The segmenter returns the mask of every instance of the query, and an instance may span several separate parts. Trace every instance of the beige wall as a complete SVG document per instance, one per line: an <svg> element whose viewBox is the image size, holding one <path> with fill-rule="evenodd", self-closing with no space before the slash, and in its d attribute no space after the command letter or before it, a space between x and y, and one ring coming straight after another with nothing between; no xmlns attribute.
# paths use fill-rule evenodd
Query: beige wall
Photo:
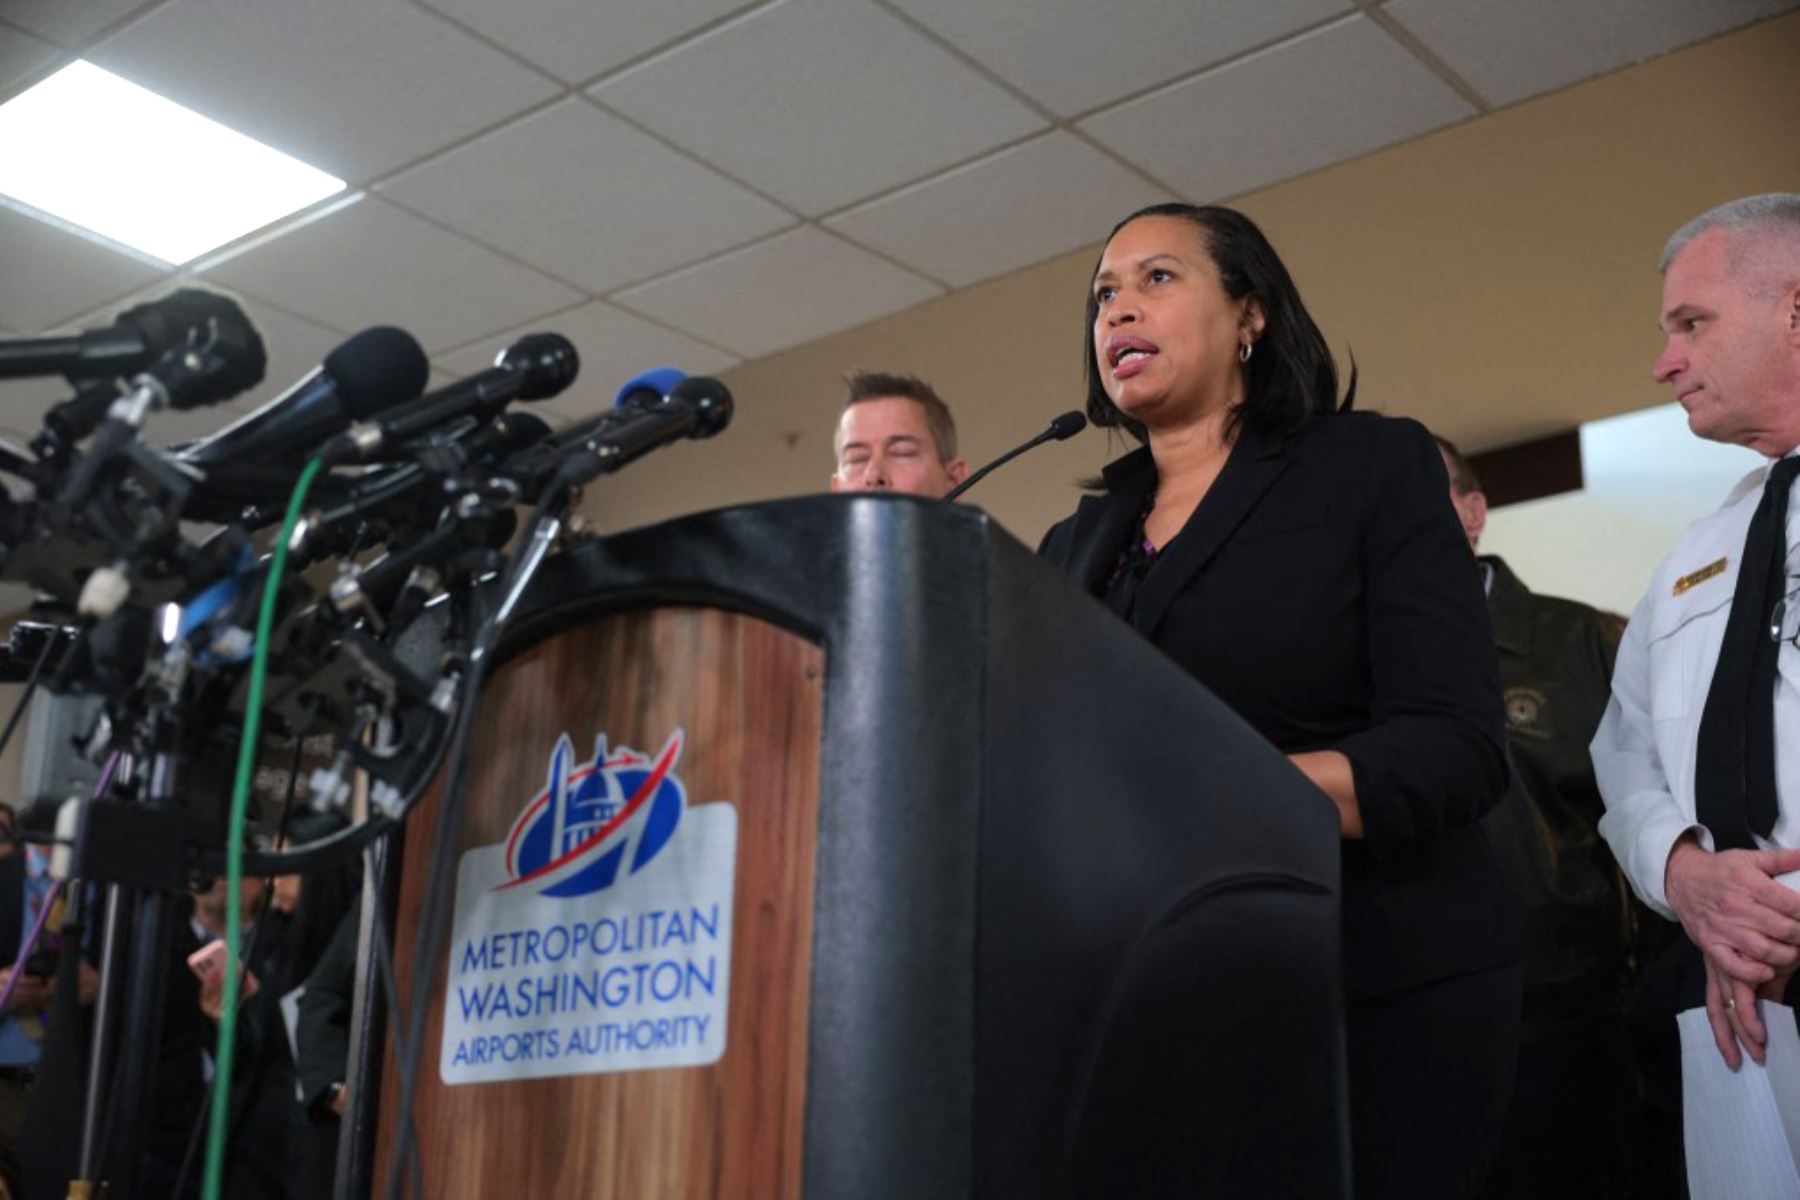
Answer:
<svg viewBox="0 0 1800 1200"><path fill-rule="evenodd" d="M1800 14L1795 14L1236 200L1266 227L1335 347L1355 351L1364 406L1421 417L1476 451L1665 400L1648 376L1656 348L1657 252L1675 226L1715 203L1753 192L1800 189ZM586 507L607 530L694 510L822 488L831 467L830 434L845 369L862 366L913 371L934 381L957 412L966 457L979 463L1036 431L1050 416L1079 404L1082 302L1097 245L839 335L736 368L725 376L739 400L735 425L712 442L671 449L593 487ZM1074 505L1073 481L1111 457L1105 438L1091 432L1068 444L1044 448L983 483L973 496L1027 542Z"/></svg>
<svg viewBox="0 0 1800 1200"><path fill-rule="evenodd" d="M16 812L24 809L33 797L22 796L20 786L29 716L22 719L11 740L0 753L0 800L12 806ZM22 683L0 683L0 729L25 691Z"/></svg>

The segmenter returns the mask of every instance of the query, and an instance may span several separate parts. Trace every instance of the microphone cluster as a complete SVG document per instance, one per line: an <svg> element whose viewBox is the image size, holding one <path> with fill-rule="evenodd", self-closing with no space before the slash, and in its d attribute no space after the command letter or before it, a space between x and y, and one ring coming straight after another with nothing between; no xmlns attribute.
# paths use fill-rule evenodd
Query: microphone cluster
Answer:
<svg viewBox="0 0 1800 1200"><path fill-rule="evenodd" d="M63 376L74 394L49 410L27 449L0 444L0 578L30 585L40 596L29 624L39 645L27 687L101 698L100 717L76 742L102 769L88 803L69 801L53 819L81 882L108 887L99 1008L118 1004L111 972L120 968L140 995L117 1023L97 1012L89 1088L113 1080L115 1113L90 1102L82 1112L83 1179L92 1181L101 1130L126 1130L118 1161L133 1165L135 1101L147 1093L175 907L163 901L197 874L278 875L325 867L395 830L443 771L412 979L428 979L446 918L478 691L501 631L561 534L577 489L675 441L715 436L731 422L733 399L722 383L662 367L627 380L608 407L561 430L511 405L563 395L580 375L578 350L559 333L531 333L500 351L491 368L428 392L430 363L415 338L397 327L373 326L349 338L279 396L207 437L176 446L150 446L143 437L150 413L219 404L260 384L268 363L261 336L239 306L226 297L187 288L120 314L111 326L66 336L0 342L0 377ZM306 783L306 804L317 810L348 809L357 777L369 785L361 821L303 847L247 856L241 839L263 731L296 743L330 736L335 751ZM227 1131L238 973L225 971L208 1180L216 1183ZM414 989L397 1127L404 1129L430 990ZM960 491L1033 445L1074 435L1085 421L1074 412L965 482ZM228 947L236 946L237 900L228 900ZM130 1194L136 1166L126 1167L119 1190ZM116 1023L119 1063L105 1061ZM58 808L60 796L27 798Z"/></svg>
<svg viewBox="0 0 1800 1200"><path fill-rule="evenodd" d="M147 761L175 750L195 764L216 759L247 710L246 671L271 563L271 536L305 475L305 503L289 532L267 655L264 726L283 737L337 732L341 749L334 777L315 780L311 797L320 807L342 802L351 768L372 776L378 806L398 815L434 772L451 714L471 698L460 691L476 633L504 603L498 591L520 585L508 552L525 512L536 529L557 524L577 487L676 440L711 436L729 423L733 401L722 384L663 368L628 381L608 408L559 432L538 416L508 406L560 396L578 379L578 350L559 333L531 333L499 352L491 368L428 392L429 360L405 330L381 325L353 335L281 395L205 438L165 448L145 444L146 417L153 411L216 405L259 384L267 366L257 329L232 299L192 288L122 312L111 326L66 336L0 341L0 377L63 376L74 394L51 408L27 449L0 444L0 470L17 481L0 495L0 578L31 585L40 595L33 619L61 629L65 644L46 683L55 691L104 696L103 735L88 739L87 753ZM217 828L219 796L195 794L188 806L195 821Z"/></svg>
<svg viewBox="0 0 1800 1200"><path fill-rule="evenodd" d="M579 376L578 350L559 333L531 333L500 352L491 368L430 391L428 357L410 333L385 325L356 333L278 397L205 438L171 447L145 441L149 414L219 404L260 384L268 364L262 337L235 301L187 288L120 314L111 326L70 335L0 342L0 377L62 376L73 394L50 409L28 447L0 447L0 579L29 584L40 596L26 625L40 633L25 690L99 697L99 718L74 741L101 769L88 798L33 797L21 825L58 843L59 879L78 878L71 909L98 884L107 891L99 1009L89 1071L90 1102L110 1079L113 1112L91 1102L82 1110L82 1179L94 1180L101 1130L119 1130L120 1191L134 1191L136 1104L147 1094L176 909L167 896L207 875L280 875L321 868L355 855L398 827L441 771L451 781L437 812L442 831L454 831L481 679L509 615L560 538L576 488L665 444L715 434L730 421L732 398L720 383L663 369L630 380L610 408L563 431L513 405L563 395ZM247 856L242 843L264 734L308 748L329 737L334 751L297 793L316 811L353 809L354 824L303 846ZM225 972L214 1117L228 1108L238 974ZM216 1122L206 1160L215 1184L229 1122ZM367 807L352 806L356 783L367 781ZM229 908L227 943L236 946L237 909ZM114 972L121 971L135 994L126 1002ZM458 840L442 832L434 858Z"/></svg>

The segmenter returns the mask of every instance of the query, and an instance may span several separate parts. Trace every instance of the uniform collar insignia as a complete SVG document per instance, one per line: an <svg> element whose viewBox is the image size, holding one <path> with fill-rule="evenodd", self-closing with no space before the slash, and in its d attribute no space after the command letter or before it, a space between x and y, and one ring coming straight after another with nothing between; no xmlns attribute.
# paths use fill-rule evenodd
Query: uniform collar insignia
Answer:
<svg viewBox="0 0 1800 1200"><path fill-rule="evenodd" d="M1728 558L1723 557L1701 568L1678 579L1673 586L1672 596L1680 596L1699 584L1722 574L1726 570Z"/></svg>

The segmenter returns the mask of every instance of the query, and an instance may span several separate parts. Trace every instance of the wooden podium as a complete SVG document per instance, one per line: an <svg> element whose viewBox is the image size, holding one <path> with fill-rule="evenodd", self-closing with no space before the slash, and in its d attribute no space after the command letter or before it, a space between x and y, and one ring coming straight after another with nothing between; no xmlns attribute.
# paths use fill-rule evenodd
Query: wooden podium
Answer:
<svg viewBox="0 0 1800 1200"><path fill-rule="evenodd" d="M590 861L573 853L534 869L530 846L605 846L614 824L576 825L609 747L641 750L649 769L660 750L684 789L688 825L639 834L615 885L662 886L646 855L725 803L735 811L735 860L688 877L727 891L730 948L709 1063L643 1067L641 1058L706 1023L615 1025L609 1043L592 1040L618 996L542 983L552 949L578 924L594 981L619 943L599 893L547 898L563 936L454 939L441 957L414 1105L427 1197L899 1198L1349 1195L1338 934L1338 838L1332 805L1221 703L976 510L898 497L830 496L711 512L595 542L548 564L528 595L483 694L472 753L464 864L506 862L503 881L468 895L522 894ZM463 1039L454 1053L521 1055L502 1081L447 1083L446 998L467 1025L472 978L527 961L540 1006L567 1002L563 1051L588 1036L584 1072L551 1074L525 1040ZM395 1138L396 1071L369 954L363 954L339 1194L362 1197L380 1184ZM429 802L410 821L388 871L397 963L410 961L435 809ZM565 734L588 766L551 757ZM632 795L661 804L660 781Z"/></svg>

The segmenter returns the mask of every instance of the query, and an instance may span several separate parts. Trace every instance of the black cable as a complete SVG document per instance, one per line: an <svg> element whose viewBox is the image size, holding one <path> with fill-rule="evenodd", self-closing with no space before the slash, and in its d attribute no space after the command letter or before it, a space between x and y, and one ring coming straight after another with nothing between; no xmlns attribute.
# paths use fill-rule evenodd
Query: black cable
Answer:
<svg viewBox="0 0 1800 1200"><path fill-rule="evenodd" d="M405 1057L401 1058L397 1114L403 1152L392 1157L382 1195L387 1200L399 1200L401 1164L417 1152L412 1135L415 1078L428 1015L437 948L449 910L448 899L460 837L467 776L466 761L482 677L485 652L473 656L445 764L447 782L434 826L434 840L410 977L414 985L406 1029Z"/></svg>
<svg viewBox="0 0 1800 1200"><path fill-rule="evenodd" d="M365 893L372 896L374 908L372 926L378 978L388 1013L397 1015L400 1010L396 968L388 933L388 916L382 891L383 883L374 869L374 855L372 846L365 857L365 873L372 883ZM401 1151L407 1158L412 1177L414 1200L419 1200L422 1195L422 1164L415 1125L411 1111L397 1113L401 1131ZM396 1061L405 1060L407 1043L391 1018L389 1022Z"/></svg>
<svg viewBox="0 0 1800 1200"><path fill-rule="evenodd" d="M245 870L250 874L263 875L303 874L329 866L362 851L369 845L398 828L399 822L429 787L429 779L399 809L397 818L375 815L358 824L286 851L246 853L244 857ZM198 859L200 868L211 873L223 873L214 869L223 856L217 850L201 853ZM430 774L433 779L437 773L435 769Z"/></svg>
<svg viewBox="0 0 1800 1200"><path fill-rule="evenodd" d="M445 758L446 784L433 830L434 837L411 972L414 987L407 1024L407 1055L401 1062L397 1111L404 1148L409 1145L418 1061L430 1007L431 984L450 911L456 854L460 847L464 807L468 785L467 761L479 696L491 650L497 642L503 625L497 612L480 627L470 652L464 694ZM540 530L550 518L551 489L545 489L542 503L516 543L501 574L498 595L503 599L522 581L514 576L523 570ZM383 1193L384 1200L398 1200L403 1155L392 1157Z"/></svg>
<svg viewBox="0 0 1800 1200"><path fill-rule="evenodd" d="M441 753L428 753L423 758L430 765L419 774L410 791L395 808L392 816L371 815L361 823L285 851L245 853L243 861L245 873L271 875L302 874L332 865L353 854L360 854L369 846L400 827L421 801L439 775L446 757ZM197 856L196 867L214 873L222 873L223 855L221 851L203 851ZM454 723L445 725L440 736L447 752Z"/></svg>
<svg viewBox="0 0 1800 1200"><path fill-rule="evenodd" d="M0 752L4 751L24 715L38 685L44 667L56 643L56 637L49 634L28 676L21 694L12 711L0 736Z"/></svg>
<svg viewBox="0 0 1800 1200"><path fill-rule="evenodd" d="M436 755L426 755L430 766L396 808L394 816L371 815L362 822L288 850L268 852L247 852L242 859L246 873L269 875L303 874L333 865L364 850L399 827L422 799L438 775L442 760ZM200 852L195 865L204 872L222 873L223 852L210 850Z"/></svg>

